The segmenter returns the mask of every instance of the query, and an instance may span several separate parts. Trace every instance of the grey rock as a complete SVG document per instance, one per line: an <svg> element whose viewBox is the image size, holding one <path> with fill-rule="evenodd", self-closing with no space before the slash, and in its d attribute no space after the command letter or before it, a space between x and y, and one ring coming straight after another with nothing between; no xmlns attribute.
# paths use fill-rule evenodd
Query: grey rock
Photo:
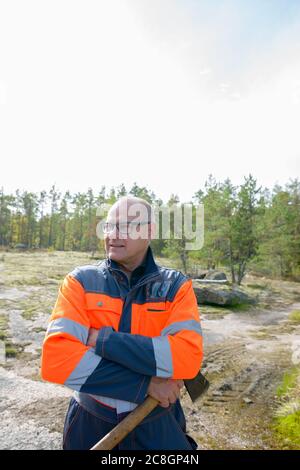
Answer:
<svg viewBox="0 0 300 470"><path fill-rule="evenodd" d="M211 270L206 274L204 279L211 280L226 280L227 282L227 277L225 273L213 270Z"/></svg>
<svg viewBox="0 0 300 470"><path fill-rule="evenodd" d="M247 397L244 397L243 400L246 404L250 404L254 402L249 398Z"/></svg>
<svg viewBox="0 0 300 470"><path fill-rule="evenodd" d="M227 288L222 285L222 288L213 286L206 287L198 285L194 282L194 290L197 300L198 304L218 305L226 307L235 306L241 304L251 304L255 303L255 299L250 297L242 291L235 288Z"/></svg>
<svg viewBox="0 0 300 470"><path fill-rule="evenodd" d="M221 391L232 391L233 389L232 385L228 383L225 383L221 386L220 386L218 390Z"/></svg>

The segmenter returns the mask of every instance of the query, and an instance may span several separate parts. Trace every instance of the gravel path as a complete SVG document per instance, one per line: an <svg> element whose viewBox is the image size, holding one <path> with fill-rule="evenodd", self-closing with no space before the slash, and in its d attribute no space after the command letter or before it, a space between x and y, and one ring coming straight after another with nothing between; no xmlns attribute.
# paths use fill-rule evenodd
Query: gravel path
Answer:
<svg viewBox="0 0 300 470"><path fill-rule="evenodd" d="M69 397L72 392L65 388L54 384L40 382L24 378L12 371L8 371L0 366L0 408L1 416L0 439L0 449L61 449L61 443L61 408L66 409Z"/></svg>

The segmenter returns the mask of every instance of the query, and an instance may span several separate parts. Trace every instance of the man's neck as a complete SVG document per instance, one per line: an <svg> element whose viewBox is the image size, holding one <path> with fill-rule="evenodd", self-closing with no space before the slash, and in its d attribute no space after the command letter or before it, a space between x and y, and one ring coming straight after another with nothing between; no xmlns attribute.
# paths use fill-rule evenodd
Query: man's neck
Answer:
<svg viewBox="0 0 300 470"><path fill-rule="evenodd" d="M128 276L129 280L130 280L132 272L139 266L140 266L143 261L145 258L147 251L146 249L146 251L133 261L131 261L123 263L118 263L122 271L124 271L127 276Z"/></svg>

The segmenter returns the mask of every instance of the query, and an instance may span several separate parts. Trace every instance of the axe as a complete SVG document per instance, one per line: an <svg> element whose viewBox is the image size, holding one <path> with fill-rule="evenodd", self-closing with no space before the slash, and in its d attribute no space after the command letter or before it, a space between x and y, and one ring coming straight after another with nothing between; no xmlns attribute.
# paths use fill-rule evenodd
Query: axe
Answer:
<svg viewBox="0 0 300 470"><path fill-rule="evenodd" d="M105 436L89 450L111 450L129 434L135 427L139 425L144 418L159 404L159 401L150 396L148 396L143 403L138 406L129 414ZM183 381L192 401L194 402L207 391L209 384L208 380L203 376L201 372L198 372L197 376L192 379L187 379Z"/></svg>

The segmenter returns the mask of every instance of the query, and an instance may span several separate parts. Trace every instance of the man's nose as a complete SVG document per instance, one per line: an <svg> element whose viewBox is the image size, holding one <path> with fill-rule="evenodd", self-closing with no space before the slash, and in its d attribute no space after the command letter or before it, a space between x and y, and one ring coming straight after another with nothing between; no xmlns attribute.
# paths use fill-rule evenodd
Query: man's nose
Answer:
<svg viewBox="0 0 300 470"><path fill-rule="evenodd" d="M115 224L113 230L112 230L108 233L108 237L111 241L112 240L121 238L119 236L119 232L116 226Z"/></svg>

